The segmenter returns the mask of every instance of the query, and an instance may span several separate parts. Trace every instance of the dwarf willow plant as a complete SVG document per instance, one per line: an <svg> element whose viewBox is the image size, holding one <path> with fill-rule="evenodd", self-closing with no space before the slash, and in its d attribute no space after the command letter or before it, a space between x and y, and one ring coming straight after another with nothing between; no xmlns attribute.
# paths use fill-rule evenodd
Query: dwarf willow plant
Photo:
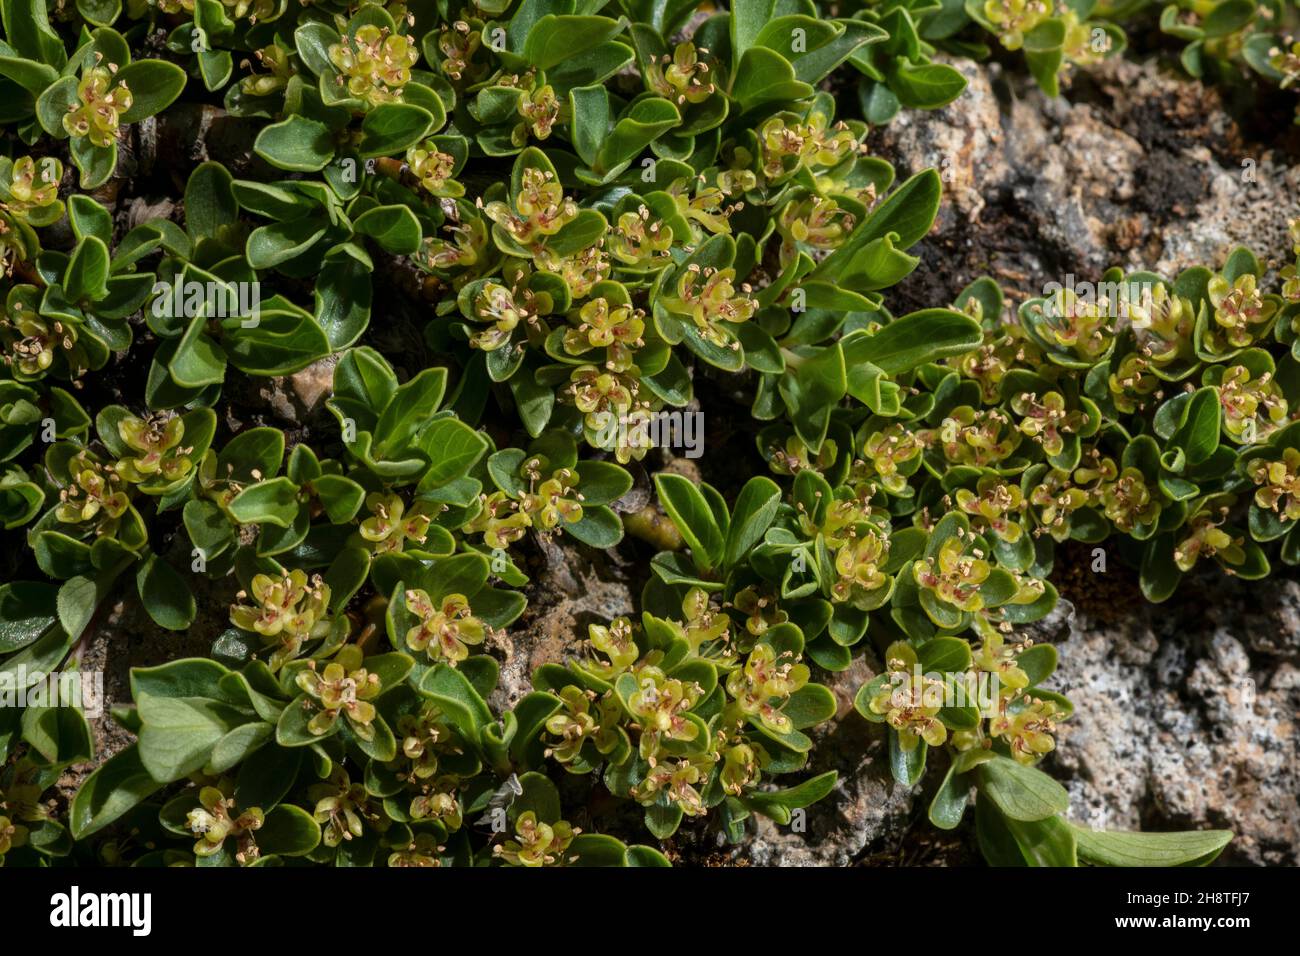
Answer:
<svg viewBox="0 0 1300 956"><path fill-rule="evenodd" d="M0 772L0 862L130 865L665 865L660 850L595 832L578 794L600 787L634 807L654 839L712 827L739 843L761 815L781 825L835 789L835 772L807 775L819 726L837 716L836 695L818 680L871 646L883 667L855 694L856 711L885 730L894 777L913 787L938 760L930 819L952 829L972 802L980 849L995 864L1208 862L1228 834L1096 834L1067 823L1064 790L1038 768L1073 706L1049 686L1057 655L1017 630L1052 612L1054 547L1069 540L1107 548L1137 568L1145 595L1160 601L1201 561L1249 579L1298 560L1300 292L1295 265L1274 276L1247 250L1173 278L1106 273L1119 297L1044 296L1010 313L996 283L981 278L954 302L894 317L884 292L912 272L943 195L933 169L903 181L865 146L869 125L956 99L966 79L934 55L984 57L990 32L1052 93L1062 72L1117 53L1143 4L871 3L824 8L809 0L735 0L725 9L678 0L472 0L466 4L248 0L79 1L56 10L36 0L5 5L0 49L0 517L18 574L0 587L0 694ZM595 623L509 702L493 654L524 612L538 543L601 550L621 545L625 527L654 546L638 614ZM96 768L58 815L51 791L65 768L93 760L93 733L78 702L35 693L45 674L79 675L87 643L129 591L161 630L187 631L216 596L222 623L208 655L132 670L131 698L111 716L137 739ZM653 476L660 510L635 504L634 473L656 466L652 427L694 405L703 379L747 395L765 476L752 477L734 496L663 470ZM1163 13L1193 75L1227 75L1243 62L1281 86L1294 85L1293 6L1224 0ZM177 214L128 227L114 200L154 142L214 110L249 130L252 153L186 169ZM228 414L249 380L292 375L333 369L326 428L293 435ZM429 362L384 354L378 276L414 285Z"/></svg>

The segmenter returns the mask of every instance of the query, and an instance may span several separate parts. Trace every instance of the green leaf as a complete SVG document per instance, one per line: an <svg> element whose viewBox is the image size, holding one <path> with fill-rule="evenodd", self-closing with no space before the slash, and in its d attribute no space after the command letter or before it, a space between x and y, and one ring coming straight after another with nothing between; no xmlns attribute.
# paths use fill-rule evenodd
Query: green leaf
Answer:
<svg viewBox="0 0 1300 956"><path fill-rule="evenodd" d="M706 572L715 566L722 559L725 545L723 535L704 496L696 485L680 475L662 472L655 475L655 485L663 508L690 548L697 567Z"/></svg>
<svg viewBox="0 0 1300 956"><path fill-rule="evenodd" d="M326 222L314 215L285 222L278 222L257 228L249 235L246 246L247 262L255 269L269 269L296 257L312 247L326 232Z"/></svg>
<svg viewBox="0 0 1300 956"><path fill-rule="evenodd" d="M900 248L908 248L927 234L933 224L942 194L942 184L938 173L932 168L915 175L899 186L854 230L843 244L814 270L813 278L833 280L840 275L846 265L854 260L858 252L870 243L887 235L895 235L895 245Z"/></svg>
<svg viewBox="0 0 1300 956"><path fill-rule="evenodd" d="M595 168L597 155L607 134L611 117L608 91L604 85L597 85L572 89L569 93L571 116L572 142L577 153L588 166Z"/></svg>
<svg viewBox="0 0 1300 956"><path fill-rule="evenodd" d="M411 210L401 205L373 207L356 219L353 224L355 231L359 234L371 237L386 251L395 255L411 255L419 250L422 236L419 222Z"/></svg>
<svg viewBox="0 0 1300 956"><path fill-rule="evenodd" d="M79 182L83 189L95 189L107 182L115 171L118 153L118 146L116 140L107 147L96 146L87 138L74 138L71 142L70 150L74 163L81 174Z"/></svg>
<svg viewBox="0 0 1300 956"><path fill-rule="evenodd" d="M137 744L132 744L110 758L84 780L74 796L69 809L68 824L74 838L82 839L114 822L163 787L165 782L155 780L143 766Z"/></svg>
<svg viewBox="0 0 1300 956"><path fill-rule="evenodd" d="M54 585L41 582L17 581L0 586L0 655L7 654L21 649L33 643L56 624L56 605L58 590Z"/></svg>
<svg viewBox="0 0 1300 956"><path fill-rule="evenodd" d="M130 674L131 697L137 700L145 694L157 697L199 697L218 698L223 696L221 681L231 673L228 668L217 662L206 658L187 658L152 667L132 667Z"/></svg>
<svg viewBox="0 0 1300 956"><path fill-rule="evenodd" d="M297 486L287 477L282 476L245 487L228 505L229 514L241 524L270 524L279 527L290 527L298 513Z"/></svg>
<svg viewBox="0 0 1300 956"><path fill-rule="evenodd" d="M0 55L0 74L12 80L34 96L39 96L59 79L58 71L46 64L20 57Z"/></svg>
<svg viewBox="0 0 1300 956"><path fill-rule="evenodd" d="M68 139L68 134L63 126L63 117L80 103L77 94L77 81L75 77L65 76L48 86L39 96L36 102L36 114L39 122L46 133L58 139Z"/></svg>
<svg viewBox="0 0 1300 956"><path fill-rule="evenodd" d="M120 116L122 124L132 124L157 114L173 103L180 95L186 85L186 74L182 68L172 63L158 59L143 59L131 63L123 67L117 72L115 86L126 86L132 94L132 106Z"/></svg>
<svg viewBox="0 0 1300 956"><path fill-rule="evenodd" d="M644 818L646 828L658 839L663 840L672 836L680 825L683 815L681 808L675 803L667 804L655 803L645 809Z"/></svg>
<svg viewBox="0 0 1300 956"><path fill-rule="evenodd" d="M97 578L78 576L68 580L60 587L57 599L57 612L59 621L66 633L75 639L80 637L93 617L99 605L107 596L113 582L113 576L104 576Z"/></svg>
<svg viewBox="0 0 1300 956"><path fill-rule="evenodd" d="M492 722L491 712L479 693L461 672L444 664L438 664L426 672L420 681L419 692L439 704L452 722L472 739L477 739L483 727Z"/></svg>
<svg viewBox="0 0 1300 956"><path fill-rule="evenodd" d="M923 673L959 673L969 668L971 661L971 652L969 642L955 637L939 637L924 643L917 652L917 658Z"/></svg>
<svg viewBox="0 0 1300 956"><path fill-rule="evenodd" d="M727 567L738 566L756 544L762 541L775 516L781 502L781 491L777 484L764 476L756 476L748 481L737 496L733 510L726 540L723 563Z"/></svg>
<svg viewBox="0 0 1300 956"><path fill-rule="evenodd" d="M324 124L300 115L294 114L280 122L263 127L254 144L254 151L273 166L282 169L301 172L312 172L321 170L330 162L335 152L332 131Z"/></svg>
<svg viewBox="0 0 1300 956"><path fill-rule="evenodd" d="M928 745L923 741L918 741L911 750L903 749L900 742L899 733L891 728L888 732L890 764L894 779L905 786L915 786L924 774Z"/></svg>
<svg viewBox="0 0 1300 956"><path fill-rule="evenodd" d="M612 38L622 31L627 22L598 16L551 15L547 14L536 21L528 32L522 53L532 66L540 70L548 70L568 60L581 57L584 52Z"/></svg>
<svg viewBox="0 0 1300 956"><path fill-rule="evenodd" d="M790 810L806 807L825 797L833 790L838 778L837 771L828 771L793 787L780 790L749 793L741 801L756 811L765 813L773 807L780 807Z"/></svg>
<svg viewBox="0 0 1300 956"><path fill-rule="evenodd" d="M1010 819L1030 822L1042 820L1068 810L1068 795L1061 785L1041 771L1021 764L1007 757L999 756L979 766L981 796L988 796Z"/></svg>
<svg viewBox="0 0 1300 956"><path fill-rule="evenodd" d="M1212 862L1233 838L1232 831L1216 830L1158 833L1111 831L1094 831L1072 824L1080 858L1095 865L1131 867L1136 866L1203 866Z"/></svg>
<svg viewBox="0 0 1300 956"><path fill-rule="evenodd" d="M213 749L219 740L237 726L251 719L231 706L214 700L196 697L160 698L145 693L136 699L143 725L139 738L140 759L145 769L154 779L165 782L179 779L205 766Z"/></svg>
<svg viewBox="0 0 1300 956"><path fill-rule="evenodd" d="M967 774L958 773L955 763L950 765L944 779L932 799L928 809L928 817L932 824L940 829L949 830L955 829L959 825L969 803L971 780Z"/></svg>
<svg viewBox="0 0 1300 956"><path fill-rule="evenodd" d="M51 766L58 767L89 761L94 757L94 747L92 733L84 715L76 706L42 706L29 703L22 713L21 723L23 739Z"/></svg>
<svg viewBox="0 0 1300 956"><path fill-rule="evenodd" d="M561 525L566 533L589 546L602 549L612 547L622 540L623 534L622 523L616 514L608 507L599 505L589 507L584 505L583 515L579 521Z"/></svg>
<svg viewBox="0 0 1300 956"><path fill-rule="evenodd" d="M142 603L152 620L161 627L174 631L185 631L193 622L196 615L196 602L186 581L172 566L155 555L151 555L141 564L136 576L137 589Z"/></svg>
<svg viewBox="0 0 1300 956"><path fill-rule="evenodd" d="M374 453L378 456L388 457L397 455L410 448L413 437L424 427L441 402L446 388L446 368L430 368L424 370L396 389L392 398L385 407L374 429L375 443Z"/></svg>
<svg viewBox="0 0 1300 956"><path fill-rule="evenodd" d="M285 856L302 856L308 854L319 845L321 838L321 828L309 812L291 804L279 804L266 813L262 827L256 833L258 847L261 853Z"/></svg>
<svg viewBox="0 0 1300 956"><path fill-rule="evenodd" d="M442 126L446 116L434 116L425 108L403 103L385 103L368 111L362 122L358 156L363 159L402 153Z"/></svg>
<svg viewBox="0 0 1300 956"><path fill-rule="evenodd" d="M889 73L889 86L903 106L914 109L935 109L946 105L957 99L966 88L967 80L959 70L945 64L930 63L917 66L901 65Z"/></svg>
<svg viewBox="0 0 1300 956"><path fill-rule="evenodd" d="M1217 388L1207 386L1196 391L1185 406L1179 427L1169 441L1170 446L1182 450L1187 464L1193 466L1202 464L1214 453L1219 443L1221 410Z"/></svg>
<svg viewBox="0 0 1300 956"><path fill-rule="evenodd" d="M109 252L104 243L94 236L86 236L77 246L65 272L64 290L69 302L95 301L107 295L107 281L109 274Z"/></svg>
<svg viewBox="0 0 1300 956"><path fill-rule="evenodd" d="M962 313L946 309L928 309L899 317L872 334L864 329L851 332L841 341L846 363L850 368L867 361L892 376L901 375L919 366L946 356L963 354L979 347L984 338L978 321Z"/></svg>

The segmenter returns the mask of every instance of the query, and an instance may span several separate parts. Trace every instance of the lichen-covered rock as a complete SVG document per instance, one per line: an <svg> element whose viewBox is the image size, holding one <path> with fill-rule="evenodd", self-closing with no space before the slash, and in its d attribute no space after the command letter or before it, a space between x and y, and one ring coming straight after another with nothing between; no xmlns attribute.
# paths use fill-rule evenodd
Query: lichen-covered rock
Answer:
<svg viewBox="0 0 1300 956"><path fill-rule="evenodd" d="M1142 829L1227 828L1237 833L1223 861L1294 866L1300 859L1300 766L1297 762L1296 714L1300 711L1300 673L1295 666L1300 639L1296 610L1298 585L1285 580L1267 597L1258 585L1209 575L1190 583L1168 606L1153 607L1137 600L1120 604L1111 612L1071 609L1056 684L1076 703L1076 716L1064 724L1053 760L1055 772L1065 776L1074 820L1097 828Z"/></svg>
<svg viewBox="0 0 1300 956"><path fill-rule="evenodd" d="M1250 142L1223 110L1219 93L1153 66L1115 59L1053 101L1019 77L1006 77L999 67L952 61L970 82L964 95L945 109L918 114L906 113L875 133L874 149L905 173L932 166L939 169L947 192L934 231L919 248L923 265L889 296L906 311L949 299L980 274L991 274L1020 297L1041 294L1047 282L1096 281L1108 266L1150 270L1171 276L1192 265L1221 262L1236 245L1249 244L1263 256L1282 258L1287 251L1286 226L1300 211L1296 198L1300 169L1279 144Z"/></svg>

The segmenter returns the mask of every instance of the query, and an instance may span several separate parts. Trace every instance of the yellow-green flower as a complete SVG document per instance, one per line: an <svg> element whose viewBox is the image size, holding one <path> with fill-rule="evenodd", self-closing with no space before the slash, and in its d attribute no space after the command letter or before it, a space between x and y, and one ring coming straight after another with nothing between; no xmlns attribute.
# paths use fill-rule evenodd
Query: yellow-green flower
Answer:
<svg viewBox="0 0 1300 956"><path fill-rule="evenodd" d="M913 573L916 583L933 594L937 599L964 611L979 611L985 606L979 589L991 572L991 566L987 561L966 552L966 547L961 540L954 536L943 542L935 558L924 558L913 563Z"/></svg>
<svg viewBox="0 0 1300 956"><path fill-rule="evenodd" d="M1173 293L1163 283L1143 288L1136 301L1127 296L1124 304L1131 321L1139 353L1154 366L1163 367L1179 359L1190 359L1193 355L1193 335L1195 316L1190 300Z"/></svg>
<svg viewBox="0 0 1300 956"><path fill-rule="evenodd" d="M476 21L474 26L464 20L456 20L451 25L441 27L438 36L438 47L443 57L439 65L443 72L453 80L459 81L470 68L473 57L482 45L482 23Z"/></svg>
<svg viewBox="0 0 1300 956"><path fill-rule="evenodd" d="M988 528L1004 541L1014 543L1020 539L1023 529L1017 520L1024 506L1024 500L1019 487L992 476L987 476L980 479L974 492L967 489L958 489L955 496L958 508L973 518L977 529Z"/></svg>
<svg viewBox="0 0 1300 956"><path fill-rule="evenodd" d="M493 351L509 343L516 328L522 323L536 324L538 306L532 293L526 289L517 292L495 282L489 282L484 285L474 299L474 318L482 322L491 323L491 327L472 336L470 340L472 346L487 351Z"/></svg>
<svg viewBox="0 0 1300 956"><path fill-rule="evenodd" d="M30 156L24 156L14 162L8 187L9 197L5 204L10 211L22 215L32 210L51 205L58 200L58 191L63 172L63 165L57 158L49 157L41 159L41 173L38 181L36 160Z"/></svg>
<svg viewBox="0 0 1300 956"><path fill-rule="evenodd" d="M1277 312L1277 303L1263 296L1258 288L1258 281L1254 274L1246 273L1237 277L1231 284L1221 275L1214 276L1206 288L1214 309L1213 318L1218 331L1211 334L1210 339L1216 351L1227 351L1229 347L1236 348L1247 347L1259 339Z"/></svg>
<svg viewBox="0 0 1300 956"><path fill-rule="evenodd" d="M1103 509L1106 516L1121 532L1129 533L1138 525L1150 526L1157 520L1161 509L1159 498L1153 494L1140 470L1130 467L1123 470L1115 481L1103 484L1101 490Z"/></svg>
<svg viewBox="0 0 1300 956"><path fill-rule="evenodd" d="M1058 706L1053 702L1034 698L1016 713L1009 715L1005 713L1005 701L1003 705L1004 712L989 720L989 735L1006 739L1012 758L1023 764L1032 763L1055 748L1055 742L1052 735L1056 729L1055 719L1058 713Z"/></svg>
<svg viewBox="0 0 1300 956"><path fill-rule="evenodd" d="M398 495L391 493L372 492L367 497L365 503L372 515L360 523L359 530L360 536L369 543L376 554L402 552L408 541L418 545L425 543L432 517L427 511L427 506L419 501L408 513L405 503Z"/></svg>
<svg viewBox="0 0 1300 956"><path fill-rule="evenodd" d="M657 668L643 665L636 673L638 688L627 700L628 709L641 726L639 745L641 758L648 759L655 757L663 741L688 742L696 739L700 731L699 726L685 718L684 714L699 701L701 688L697 685L666 676Z"/></svg>
<svg viewBox="0 0 1300 956"><path fill-rule="evenodd" d="M27 843L29 834L28 828L16 822L7 816L0 815L0 866L4 865L6 855L11 849L24 847Z"/></svg>
<svg viewBox="0 0 1300 956"><path fill-rule="evenodd" d="M1040 443L1045 454L1052 456L1060 455L1064 448L1064 435L1077 433L1088 424L1087 416L1079 410L1067 410L1064 397L1059 392L1049 391L1041 399L1034 393L1022 393L1011 400L1012 410L1023 417L1018 426L1019 431Z"/></svg>
<svg viewBox="0 0 1300 956"><path fill-rule="evenodd" d="M1025 35L1052 14L1052 6L1042 0L986 0L983 6L984 16L994 27L1004 48L1012 51L1019 50L1024 44Z"/></svg>
<svg viewBox="0 0 1300 956"><path fill-rule="evenodd" d="M1280 460L1255 459L1250 465L1248 473L1254 483L1258 486L1254 498L1256 504L1263 509L1276 512L1287 522L1300 518L1300 450L1286 447Z"/></svg>
<svg viewBox="0 0 1300 956"><path fill-rule="evenodd" d="M723 765L719 773L722 785L727 792L738 796L748 787L758 782L762 769L770 760L765 750L759 744L748 742L740 742L722 749Z"/></svg>
<svg viewBox="0 0 1300 956"><path fill-rule="evenodd" d="M837 458L838 444L832 439L826 439L815 456L808 447L797 435L790 434L780 446L774 445L768 450L769 462L772 471L777 474L792 476L805 469L822 471L832 466Z"/></svg>
<svg viewBox="0 0 1300 956"><path fill-rule="evenodd" d="M863 455L885 490L894 495L902 495L907 487L907 472L916 470L905 467L920 459L924 447L916 435L900 424L895 423L871 434L863 444Z"/></svg>
<svg viewBox="0 0 1300 956"><path fill-rule="evenodd" d="M575 836L582 832L564 821L548 824L540 821L533 810L522 812L516 821L516 838L493 848L497 857L512 865L531 867L562 864L566 861L563 855Z"/></svg>
<svg viewBox="0 0 1300 956"><path fill-rule="evenodd" d="M747 295L738 295L733 285L735 270L730 268L718 270L711 267L703 268L693 262L682 273L678 281L675 296L665 296L665 305L675 312L690 316L701 336L714 345L727 348L739 348L733 339L733 332L726 327L748 321L757 311L757 302Z"/></svg>
<svg viewBox="0 0 1300 956"><path fill-rule="evenodd" d="M973 667L980 671L995 675L1000 685L1000 693L1009 696L1029 685L1029 675L1017 664L1018 648L1007 646L1003 635L996 630L991 628L985 632L982 644L972 655Z"/></svg>
<svg viewBox="0 0 1300 956"><path fill-rule="evenodd" d="M800 168L835 167L855 152L856 144L853 132L843 122L830 126L827 116L815 111L804 124L790 114L779 114L768 119L758 130L763 175L770 181L774 181Z"/></svg>
<svg viewBox="0 0 1300 956"><path fill-rule="evenodd" d="M457 742L454 730L449 726L443 713L434 703L425 702L418 714L403 714L397 718L396 728L402 754L410 761L410 776L417 781L423 781L433 777L439 769L439 754L444 750L456 750Z"/></svg>
<svg viewBox="0 0 1300 956"><path fill-rule="evenodd" d="M266 74L256 74L243 78L240 82L241 91L246 95L260 97L269 96L285 88L294 73L289 51L277 44L273 43L260 49L254 50L254 56L258 64L267 68L270 72Z"/></svg>
<svg viewBox="0 0 1300 956"><path fill-rule="evenodd" d="M646 806L653 805L661 792L687 816L701 816L708 813L700 789L707 780L716 762L716 757L711 754L693 754L686 757L665 759L657 762L650 770L644 780L631 789L634 799Z"/></svg>
<svg viewBox="0 0 1300 956"><path fill-rule="evenodd" d="M837 248L853 228L855 220L850 212L842 208L832 199L811 195L800 199L792 200L783 206L777 218L777 228L783 239L779 261L784 265L792 261L798 253L800 244L815 251L825 253Z"/></svg>
<svg viewBox="0 0 1300 956"><path fill-rule="evenodd" d="M287 661L297 656L305 641L323 638L330 634L334 623L329 611L330 589L318 575L310 579L304 571L294 570L279 577L263 574L256 575L251 582L253 605L236 605L231 608L230 620L236 627L256 633L279 645L269 660L272 670L277 670ZM249 595L241 591L238 596L241 600Z"/></svg>
<svg viewBox="0 0 1300 956"><path fill-rule="evenodd" d="M452 155L440 151L431 140L409 148L406 154L406 160L412 174L419 182L422 188L434 196L446 198L455 198L465 194L464 186L452 178L455 167L455 159Z"/></svg>
<svg viewBox="0 0 1300 956"><path fill-rule="evenodd" d="M427 833L417 833L409 845L390 854L388 860L388 867L440 867L442 863L439 854L446 850L445 846L440 846L432 835Z"/></svg>
<svg viewBox="0 0 1300 956"><path fill-rule="evenodd" d="M466 659L469 653L467 645L481 645L486 637L486 628L482 621L474 617L466 596L454 593L445 596L441 602L435 603L424 589L408 589L405 593L406 609L419 619L419 623L408 630L405 639L408 648L417 652L428 651L431 656L445 660L453 665Z"/></svg>
<svg viewBox="0 0 1300 956"><path fill-rule="evenodd" d="M419 60L419 52L412 38L368 23L359 28L354 35L344 36L340 43L331 45L328 52L329 59L341 74L339 82L346 85L348 93L373 105L400 100L402 90L411 78L410 70Z"/></svg>
<svg viewBox="0 0 1300 956"><path fill-rule="evenodd" d="M513 197L513 206L501 201L490 202L484 208L484 213L517 243L524 246L531 246L556 233L576 217L579 210L574 200L564 196L563 188L550 171L529 167L523 171L519 193Z"/></svg>
<svg viewBox="0 0 1300 956"><path fill-rule="evenodd" d="M792 719L781 711L792 694L807 684L810 674L808 666L778 655L769 644L758 642L750 652L743 666L728 675L726 688L736 707L748 717L756 717L767 728L778 734L787 733L794 727Z"/></svg>
<svg viewBox="0 0 1300 956"><path fill-rule="evenodd" d="M7 349L3 357L3 363L27 380L39 377L52 365L59 349L68 353L71 359L78 335L76 327L55 319L47 319L28 309L21 309L13 316L0 320L0 332L4 333Z"/></svg>
<svg viewBox="0 0 1300 956"><path fill-rule="evenodd" d="M726 614L716 610L711 606L708 593L699 587L691 587L682 601L683 620L680 630L690 647L693 654L700 654L701 648L715 641L726 642L729 636L730 619ZM763 608L757 608L759 621L764 623L773 619L786 620L784 612L778 610L772 601L771 613L765 617L762 613ZM761 601L752 589L745 589L737 595L735 602L737 609L741 609L741 595L746 594L755 598L756 605ZM747 622L747 629L754 623L754 614Z"/></svg>
<svg viewBox="0 0 1300 956"><path fill-rule="evenodd" d="M1069 537L1072 514L1090 503L1089 491L1074 484L1070 472L1054 468L1042 477L1039 483L1030 493L1029 501L1035 507L1038 521L1056 541L1063 541Z"/></svg>
<svg viewBox="0 0 1300 956"><path fill-rule="evenodd" d="M668 253L674 238L672 229L657 219L652 219L648 208L643 205L635 212L626 212L620 216L615 227L606 235L606 243L610 254L622 264L640 268L653 268L665 265L671 260Z"/></svg>
<svg viewBox="0 0 1300 956"><path fill-rule="evenodd" d="M1081 298L1069 287L1056 292L1048 301L1044 309L1048 336L1060 347L1074 352L1077 357L1090 362L1096 361L1111 346L1116 334L1115 319L1110 310L1110 298L1104 297L1094 303Z"/></svg>
<svg viewBox="0 0 1300 956"><path fill-rule="evenodd" d="M616 731L621 713L618 703L611 694L597 698L594 692L570 685L557 692L564 707L546 720L545 729L551 737L548 743L547 753L562 764L570 764L578 758L585 744L590 741L599 753L607 756L618 746L619 736Z"/></svg>
<svg viewBox="0 0 1300 956"><path fill-rule="evenodd" d="M927 444L937 443L950 464L973 465L979 467L992 467L1010 457L1019 445L1023 435L1004 412L997 408L977 410L970 406L953 407L938 429L919 432L918 437Z"/></svg>
<svg viewBox="0 0 1300 956"><path fill-rule="evenodd" d="M1142 353L1134 352L1123 357L1115 367L1115 371L1109 375L1107 383L1112 400L1119 411L1130 414L1145 408L1146 400L1162 388L1162 380L1151 371L1153 361Z"/></svg>
<svg viewBox="0 0 1300 956"><path fill-rule="evenodd" d="M544 532L552 531L563 523L573 523L582 519L583 511L581 503L583 496L577 489L578 475L573 469L563 468L557 470L539 484L536 489L525 494L521 501L521 510L530 517L534 525Z"/></svg>
<svg viewBox="0 0 1300 956"><path fill-rule="evenodd" d="M1250 445L1264 439L1287 421L1288 404L1272 373L1265 372L1254 378L1246 366L1238 365L1226 369L1218 388L1219 399L1224 411L1224 429L1235 441Z"/></svg>
<svg viewBox="0 0 1300 956"><path fill-rule="evenodd" d="M516 107L517 113L523 120L516 129L513 139L516 146L523 146L527 141L529 132L535 140L544 140L548 138L554 125L560 117L561 104L553 88L549 85L537 86L533 84L524 88Z"/></svg>
<svg viewBox="0 0 1300 956"><path fill-rule="evenodd" d="M837 602L848 602L872 592L878 592L889 584L889 576L882 570L888 559L890 544L888 534L873 524L864 523L855 527L856 533L836 551L835 566L839 578L832 587L832 598Z"/></svg>
<svg viewBox="0 0 1300 956"><path fill-rule="evenodd" d="M768 594L763 594L755 586L748 586L736 594L732 602L736 611L745 616L746 632L757 637L761 636L770 628L786 622L789 615L780 608L776 599Z"/></svg>
<svg viewBox="0 0 1300 956"><path fill-rule="evenodd" d="M82 524L94 521L100 534L111 534L118 520L127 510L129 503L126 487L120 475L115 469L107 468L83 451L69 461L68 472L72 482L60 492L60 502L55 511L56 518L64 524Z"/></svg>
<svg viewBox="0 0 1300 956"><path fill-rule="evenodd" d="M308 798L314 802L313 819L322 826L322 842L327 847L337 847L343 842L363 837L367 825L380 832L388 829L389 821L387 815L372 808L365 787L360 783L353 783L343 766L335 764L326 782L311 785L307 791Z"/></svg>
<svg viewBox="0 0 1300 956"><path fill-rule="evenodd" d="M947 738L947 729L938 717L943 705L944 689L942 682L908 670L891 668L889 680L870 701L868 706L872 713L883 716L888 725L898 732L900 749L911 752L922 741L931 746L940 746Z"/></svg>
<svg viewBox="0 0 1300 956"><path fill-rule="evenodd" d="M578 356L596 348L607 348L606 368L612 371L627 371L632 365L634 351L644 344L643 337L645 326L643 313L629 306L614 306L601 296L585 303L570 320L576 324L564 332L563 345L568 354Z"/></svg>
<svg viewBox="0 0 1300 956"><path fill-rule="evenodd" d="M377 713L371 701L383 691L380 675L368 671L363 665L363 652L356 644L349 644L341 648L330 662L318 674L316 661L310 661L307 669L298 672L294 680L299 688L314 700L319 709L308 722L308 730L315 735L324 735L332 729L340 716L344 716L350 729L360 739L368 741L374 738L375 731L373 725Z"/></svg>
<svg viewBox="0 0 1300 956"><path fill-rule="evenodd" d="M238 841L238 849L234 857L242 864L250 863L258 858L259 852L252 835L264 824L264 813L257 807L249 808L236 815L231 815L236 805L234 799L227 797L219 788L208 786L201 789L199 795L200 806L189 812L185 823L196 838L193 850L198 857L211 856L221 851L226 840L232 837Z"/></svg>
<svg viewBox="0 0 1300 956"><path fill-rule="evenodd" d="M1214 515L1201 513L1192 518L1186 526L1184 536L1174 549L1175 565L1183 572L1190 571L1201 557L1217 557L1228 565L1240 564L1245 560L1244 537L1234 537L1221 529L1222 517L1216 519Z"/></svg>
<svg viewBox="0 0 1300 956"><path fill-rule="evenodd" d="M717 88L709 78L711 68L708 62L700 60L695 44L688 40L676 45L672 55L665 53L658 59L651 59L646 64L644 77L648 89L682 106L688 103L695 104L705 101Z"/></svg>
<svg viewBox="0 0 1300 956"><path fill-rule="evenodd" d="M1278 85L1284 89L1300 83L1300 40L1296 40L1287 48L1272 48L1269 52L1269 65L1283 75Z"/></svg>
<svg viewBox="0 0 1300 956"><path fill-rule="evenodd" d="M502 492L495 492L490 495L480 495L481 507L479 514L465 526L464 531L472 533L482 533L485 546L492 550L504 550L521 539L532 525L531 517L520 509L519 503Z"/></svg>
<svg viewBox="0 0 1300 956"><path fill-rule="evenodd" d="M188 456L194 449L181 446L184 430L184 421L178 416L167 419L152 416L146 419L127 417L119 422L117 428L121 440L138 455L122 457L115 465L117 472L127 483L138 484L160 477L170 482L179 480L189 475L195 465Z"/></svg>
<svg viewBox="0 0 1300 956"><path fill-rule="evenodd" d="M106 67L98 65L85 69L77 89L78 105L72 105L61 121L65 130L73 138L88 138L93 145L104 148L114 144L121 121L120 116L132 107L133 96L124 82L113 88L113 80L118 66L111 64Z"/></svg>

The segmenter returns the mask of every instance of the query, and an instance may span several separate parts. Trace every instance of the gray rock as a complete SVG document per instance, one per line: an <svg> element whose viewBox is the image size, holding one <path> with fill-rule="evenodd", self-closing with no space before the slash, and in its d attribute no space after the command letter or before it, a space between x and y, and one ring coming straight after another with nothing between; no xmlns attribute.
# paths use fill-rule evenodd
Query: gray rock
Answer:
<svg viewBox="0 0 1300 956"><path fill-rule="evenodd" d="M1222 859L1236 863L1294 865L1300 861L1300 768L1297 764L1295 715L1300 708L1300 677L1294 662L1297 635L1294 580L1280 581L1275 591L1284 600L1260 606L1260 587L1208 573L1192 582L1166 607L1154 608L1136 599L1112 619L1093 611L1077 610L1061 647L1061 667L1054 682L1076 705L1076 715L1063 726L1050 769L1064 777L1071 796L1071 818L1095 828L1163 830L1225 828L1237 834ZM1256 648L1281 649L1276 655Z"/></svg>
<svg viewBox="0 0 1300 956"><path fill-rule="evenodd" d="M1288 251L1286 225L1300 210L1296 197L1300 173L1281 148L1245 143L1214 92L1184 78L1165 75L1153 65L1116 60L1077 82L1064 98L1049 100L1021 76L1005 77L999 67L953 61L969 80L967 92L952 105L933 112L908 111L873 134L873 151L894 163L902 176L931 166L941 171L946 193L934 231L918 247L924 263L888 297L907 311L951 300L964 285L983 274L993 274L1017 300L1041 293L1046 282L1096 281L1108 266L1152 270L1171 277L1191 265L1219 265L1237 244L1250 244L1262 258L1283 258Z"/></svg>

